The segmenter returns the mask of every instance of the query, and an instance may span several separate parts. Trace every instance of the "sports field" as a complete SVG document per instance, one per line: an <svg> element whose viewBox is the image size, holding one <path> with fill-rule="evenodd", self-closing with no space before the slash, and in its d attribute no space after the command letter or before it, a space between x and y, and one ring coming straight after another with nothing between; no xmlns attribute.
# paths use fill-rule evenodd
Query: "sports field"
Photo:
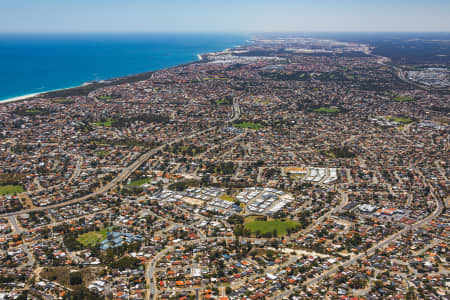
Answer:
<svg viewBox="0 0 450 300"><path fill-rule="evenodd" d="M24 190L22 186L18 185L3 185L5 186L0 186L0 195L9 195L17 193L21 193L25 191Z"/></svg>
<svg viewBox="0 0 450 300"><path fill-rule="evenodd" d="M152 180L151 178L141 178L143 179L138 179L130 182L128 185L133 186L140 186L144 184L146 184Z"/></svg>
<svg viewBox="0 0 450 300"><path fill-rule="evenodd" d="M77 241L79 241L83 246L87 246L91 245L94 246L98 243L106 239L107 238L108 228L104 228L99 231L94 231L85 233L78 236Z"/></svg>
<svg viewBox="0 0 450 300"><path fill-rule="evenodd" d="M404 124L412 123L414 121L408 118L402 117L394 117L390 116L385 118L387 119L387 120L396 122Z"/></svg>
<svg viewBox="0 0 450 300"><path fill-rule="evenodd" d="M405 102L414 101L415 99L415 98L408 96L399 96L397 97L396 97L392 100L399 102Z"/></svg>
<svg viewBox="0 0 450 300"><path fill-rule="evenodd" d="M101 122L97 122L93 123L95 126L100 127L111 127L113 122L110 118L109 120L108 120Z"/></svg>
<svg viewBox="0 0 450 300"><path fill-rule="evenodd" d="M273 233L274 229L276 229L278 235L282 235L286 234L288 229L290 228L294 228L299 225L297 222L289 220L285 220L273 219L274 220L262 221L254 221L246 222L244 226L245 228L250 230L253 234L254 233L258 231L262 234L269 233Z"/></svg>
<svg viewBox="0 0 450 300"><path fill-rule="evenodd" d="M314 109L314 112L322 113L326 113L331 114L340 112L341 111L337 108L333 108L321 107L322 108Z"/></svg>
<svg viewBox="0 0 450 300"><path fill-rule="evenodd" d="M263 126L262 124L250 122L242 122L238 123L234 123L233 126L239 128L244 128L258 130L262 128Z"/></svg>

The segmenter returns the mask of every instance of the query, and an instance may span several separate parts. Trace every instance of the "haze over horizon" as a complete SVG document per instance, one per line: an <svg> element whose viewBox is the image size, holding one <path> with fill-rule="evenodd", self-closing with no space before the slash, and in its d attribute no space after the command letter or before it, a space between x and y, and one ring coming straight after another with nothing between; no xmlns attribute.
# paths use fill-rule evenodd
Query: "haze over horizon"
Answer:
<svg viewBox="0 0 450 300"><path fill-rule="evenodd" d="M370 1L345 0L341 1L326 0L322 1L290 0L269 1L265 0L232 0L225 2L199 0L187 1L177 0L159 1L131 0L127 1L109 0L86 0L70 1L42 0L35 2L24 0L16 0L3 4L0 13L0 32L297 32L313 32L317 31L338 32L450 32L450 1L438 0L425 1L413 0L386 1L388 0Z"/></svg>

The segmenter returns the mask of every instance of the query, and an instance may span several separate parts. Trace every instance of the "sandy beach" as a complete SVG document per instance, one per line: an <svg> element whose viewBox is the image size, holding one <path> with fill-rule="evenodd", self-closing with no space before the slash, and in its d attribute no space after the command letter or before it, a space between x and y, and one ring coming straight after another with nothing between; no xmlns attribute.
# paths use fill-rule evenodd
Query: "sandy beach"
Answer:
<svg viewBox="0 0 450 300"><path fill-rule="evenodd" d="M21 101L37 97L44 95L44 94L53 92L66 90L75 88L91 84L89 83L83 83L85 84L70 87L58 89L51 90L39 92L40 93L34 93L16 97L0 100L0 105L8 103Z"/></svg>
<svg viewBox="0 0 450 300"><path fill-rule="evenodd" d="M89 85L90 83L89 82L81 85L75 86L59 89L52 90L29 94L21 96L0 100L0 105L8 103L21 101L37 97L44 94L51 92L59 91L80 87L85 85ZM197 54L197 58L199 62L203 60L202 54ZM123 78L130 76L134 76L133 75L129 75L127 76L123 76L115 78L110 79L108 80L113 80ZM169 67L167 68L171 68L173 67Z"/></svg>
<svg viewBox="0 0 450 300"><path fill-rule="evenodd" d="M8 99L0 100L0 104L4 104L14 102L20 101L36 97L42 94L43 93L32 93L34 94L29 94L17 97L10 98Z"/></svg>

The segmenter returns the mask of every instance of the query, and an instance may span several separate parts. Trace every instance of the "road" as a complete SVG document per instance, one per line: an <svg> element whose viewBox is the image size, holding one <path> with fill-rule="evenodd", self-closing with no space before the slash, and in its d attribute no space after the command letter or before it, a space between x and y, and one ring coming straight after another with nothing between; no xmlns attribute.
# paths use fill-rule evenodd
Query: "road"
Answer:
<svg viewBox="0 0 450 300"><path fill-rule="evenodd" d="M338 190L341 194L341 198L342 200L339 205L330 210L317 219L306 228L305 229L298 232L291 237L295 238L301 235L305 235L312 231L315 228L320 224L323 224L323 221L326 220L336 213L348 204L348 197L347 193L342 190L338 189ZM303 208L298 208L294 213L294 214L298 213L297 210L301 210Z"/></svg>
<svg viewBox="0 0 450 300"><path fill-rule="evenodd" d="M205 155L214 151L218 148L228 144L233 143L241 138L247 134L247 132L245 129L244 132L239 134L232 138L226 141L216 145L210 148L206 151L194 157L197 159L203 158Z"/></svg>
<svg viewBox="0 0 450 300"><path fill-rule="evenodd" d="M170 246L159 252L151 261L148 265L146 269L146 281L149 287L149 289L146 296L146 299L151 299L149 298L157 299L157 293L158 293L156 285L155 270L156 265L159 260L170 251L174 249L174 246Z"/></svg>
<svg viewBox="0 0 450 300"><path fill-rule="evenodd" d="M24 231L22 227L17 221L17 216L10 216L9 215L8 220L11 225L13 230L12 231L10 234L20 234Z"/></svg>
<svg viewBox="0 0 450 300"><path fill-rule="evenodd" d="M173 250L182 243L173 245L167 247L158 253L149 263L146 267L145 277L147 284L149 287L146 296L146 300L152 299L156 300L157 298L158 292L155 273L156 265L159 261L164 256L169 252ZM205 237L198 239L184 242L183 245L195 244L200 242L220 240L228 240L233 238L229 238L221 237L222 238L214 237Z"/></svg>
<svg viewBox="0 0 450 300"><path fill-rule="evenodd" d="M69 182L71 182L80 175L81 171L81 167L83 163L83 157L79 156L77 156L78 158L76 166L74 171L68 181Z"/></svg>
<svg viewBox="0 0 450 300"><path fill-rule="evenodd" d="M35 263L35 261L34 256L32 252L28 247L23 239L22 240L23 244L22 248L26 254L27 256L27 263L24 264L19 267L19 269L21 269L27 267L33 267Z"/></svg>
<svg viewBox="0 0 450 300"><path fill-rule="evenodd" d="M152 156L165 147L182 141L208 132L215 128L210 128L192 134L188 136L178 138L168 143L166 143L145 153L130 165L124 168L121 173L114 178L114 179L103 186L96 191L85 196L51 205L23 210L9 213L1 214L0 217L7 217L14 230L11 234L19 234L29 230L23 230L17 221L16 217L21 214L57 208L77 203L102 194L112 189L125 180ZM232 121L240 117L240 110L238 101L234 99L233 108L233 117L228 121ZM73 173L73 175L69 178L69 182L78 176L81 172L82 158L77 161L76 168ZM28 257L28 262L25 266L34 264L34 259L33 255L25 244L24 249ZM198 232L199 236L203 241L206 237L202 231L191 225L190 228ZM39 227L45 227L54 226L69 221L64 219L63 221L44 225ZM151 273L153 275L153 268Z"/></svg>
<svg viewBox="0 0 450 300"><path fill-rule="evenodd" d="M146 267L146 271L145 276L148 287L149 287L147 291L146 298L147 300L151 298L157 299L158 292L157 287L155 275L155 267L157 262L168 252L174 249L175 246L169 246L157 254ZM239 106L239 102L235 97L233 100L233 108L232 115L228 122L231 123L236 120L240 117L241 111ZM219 238L207 238L200 230L196 230L199 234L200 239L195 240L184 243L184 244L188 244L193 243L210 240L215 240ZM240 138L240 135L231 139L233 141L238 138ZM173 222L170 223L174 226ZM225 237L221 239L226 239ZM193 226L191 225L186 227ZM212 130L212 128L208 130Z"/></svg>
<svg viewBox="0 0 450 300"><path fill-rule="evenodd" d="M204 239L207 237L206 236L201 230L196 227L197 223L201 222L204 218L201 219L201 220L190 225L181 223L174 222L165 218L162 217L149 210L146 211L146 212L151 215L159 219L163 220L169 224L170 224L170 227L164 228L163 231L166 231L170 229L174 229L182 227L191 229L192 230L197 232L200 239Z"/></svg>
<svg viewBox="0 0 450 300"><path fill-rule="evenodd" d="M88 218L97 214L102 213L108 212L111 208L105 208L105 209L94 212L84 215L73 217L75 218L66 219L59 221L55 221L48 224L45 224L37 226L31 228L27 228L23 229L20 225L20 223L16 223L18 227L19 225L20 231L16 232L12 232L5 235L3 236L8 236L16 234L28 232L44 228L49 228L56 227L60 225L67 224L68 222L77 220L83 218ZM12 218L11 216L7 218Z"/></svg>
<svg viewBox="0 0 450 300"><path fill-rule="evenodd" d="M143 154L133 163L122 170L123 171L111 181L94 192L78 198L55 204L46 206L27 209L19 211L1 214L0 217L6 217L20 215L20 214L46 210L65 206L80 202L102 194L112 189L125 180L145 162L152 156L165 147L186 140L213 130L215 128L210 128L192 134L188 136L178 138L172 141L159 146ZM239 101L235 98L233 101L232 117L227 121L231 123L240 117L241 111L239 105ZM77 164L77 166L74 175L78 174L81 162Z"/></svg>
<svg viewBox="0 0 450 300"><path fill-rule="evenodd" d="M357 263L357 261L367 255L368 256L374 254L379 249L383 248L393 241L399 238L406 232L417 228L441 214L443 210L442 202L435 198L437 205L436 209L428 216L410 226L406 227L376 244L365 252L354 256L350 259L319 275L303 283L303 285L309 286L318 282L326 277L336 273L340 267L345 267ZM146 298L148 300L152 297L154 300L157 299L158 292L155 275L155 270L157 262L166 254L177 246L175 245L166 248L158 253L147 266L146 271L146 280L149 287ZM317 225L317 221L321 221L327 216L344 206L348 201L347 196L343 191L343 200L340 205L335 208L321 218L320 218L313 224ZM203 236L199 239L183 243L183 245L205 241L225 239L227 238L207 238ZM287 291L273 297L273 299L283 299L288 297L293 291ZM238 281L238 282L232 284L232 288L239 288L242 283ZM260 274L256 274L248 279L250 280L256 278ZM282 264L287 266L292 261L292 257L287 263Z"/></svg>
<svg viewBox="0 0 450 300"><path fill-rule="evenodd" d="M367 256L371 255L375 253L377 249L380 249L386 246L393 241L399 238L410 230L416 229L417 228L441 214L443 207L441 203L435 210L434 212L427 217L415 223L411 226L407 226L401 230L378 243L368 250L367 251ZM313 284L330 275L334 273L338 270L339 266L336 267L321 275L306 282L305 285L309 285ZM351 259L345 262L341 266L345 267L352 264L356 263L358 259L362 259L366 254L362 253L355 256Z"/></svg>
<svg viewBox="0 0 450 300"><path fill-rule="evenodd" d="M191 138L213 130L213 127L208 129L204 130L185 137L181 137L157 147L147 152L142 155L134 162L130 165L126 167L111 181L94 192L78 198L63 202L47 206L39 207L13 212L1 214L0 217L6 217L20 215L20 214L46 210L54 208L57 208L77 203L102 194L116 187L117 185L125 180L145 162L152 156L165 147L172 144L181 142L182 140Z"/></svg>
<svg viewBox="0 0 450 300"><path fill-rule="evenodd" d="M397 77L400 80L416 87L423 90L435 92L443 92L448 93L450 89L446 88L440 88L424 85L418 82L413 81L406 78L406 72L404 71L400 68L394 66L393 69L394 73Z"/></svg>
<svg viewBox="0 0 450 300"><path fill-rule="evenodd" d="M232 112L232 116L229 120L228 122L231 123L235 121L239 118L241 114L241 110L239 104L239 102L237 98L234 98L233 101Z"/></svg>
<svg viewBox="0 0 450 300"><path fill-rule="evenodd" d="M367 256L374 254L377 250L382 248L386 246L393 241L401 237L401 235L406 233L410 230L413 230L423 225L429 221L437 217L442 213L443 209L443 203L436 198L434 199L437 203L436 209L428 216L418 221L412 225L406 227L394 234L381 241L365 252L355 256L341 264L338 265L326 272L322 274L303 283L303 285L308 286L316 283L328 276L329 276L335 273L339 270L339 267L346 267L353 264L357 263L358 259L362 259L367 254ZM274 299L283 299L288 297L294 291L287 291L272 298Z"/></svg>

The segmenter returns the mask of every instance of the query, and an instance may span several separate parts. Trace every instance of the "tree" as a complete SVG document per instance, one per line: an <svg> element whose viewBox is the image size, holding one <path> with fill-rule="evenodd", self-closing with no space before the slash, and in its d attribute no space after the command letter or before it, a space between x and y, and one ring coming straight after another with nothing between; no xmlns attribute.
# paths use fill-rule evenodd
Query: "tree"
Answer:
<svg viewBox="0 0 450 300"><path fill-rule="evenodd" d="M229 295L231 294L232 290L233 289L229 286L227 286L226 289L226 294Z"/></svg>
<svg viewBox="0 0 450 300"><path fill-rule="evenodd" d="M70 274L70 285L79 285L83 283L82 277L80 272L73 272L71 273Z"/></svg>
<svg viewBox="0 0 450 300"><path fill-rule="evenodd" d="M113 268L117 268L121 270L128 269L135 269L139 267L141 262L139 259L131 257L132 256L127 256L123 257L119 260L112 263L111 262L111 267Z"/></svg>
<svg viewBox="0 0 450 300"><path fill-rule="evenodd" d="M415 293L415 288L413 287L409 287L407 292L406 295L406 300L416 300L417 298L416 291Z"/></svg>
<svg viewBox="0 0 450 300"><path fill-rule="evenodd" d="M81 287L73 290L66 294L63 299L66 300L99 300L103 298L101 297L100 297L91 292L86 288L85 287Z"/></svg>

